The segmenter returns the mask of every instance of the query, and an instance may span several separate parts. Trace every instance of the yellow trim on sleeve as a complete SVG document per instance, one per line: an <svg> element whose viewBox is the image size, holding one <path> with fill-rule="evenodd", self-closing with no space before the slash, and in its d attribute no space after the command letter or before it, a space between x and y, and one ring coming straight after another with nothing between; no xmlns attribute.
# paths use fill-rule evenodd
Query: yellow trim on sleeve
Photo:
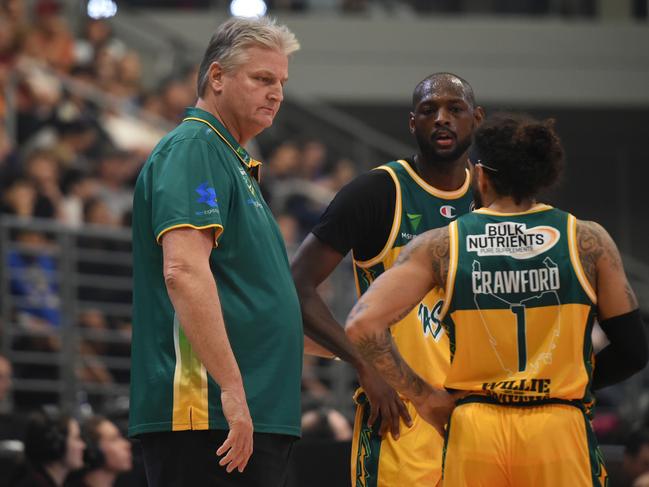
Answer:
<svg viewBox="0 0 649 487"><path fill-rule="evenodd" d="M498 216L514 216L530 214L544 211L552 209L553 207L549 205L541 203L538 203L529 209L525 211L521 212L507 213L499 212L485 208L481 208L474 210L474 212L482 214Z"/></svg>
<svg viewBox="0 0 649 487"><path fill-rule="evenodd" d="M465 195L469 189L471 181L471 176L470 171L466 168L466 177L462 186L456 190L452 191L447 191L441 190L431 185L421 178L405 160L398 160L397 163L404 167L404 168L415 182L418 185L428 193L439 198L449 200L457 199Z"/></svg>
<svg viewBox="0 0 649 487"><path fill-rule="evenodd" d="M395 183L395 190L396 199L392 227L387 242L379 254L375 257L365 261L354 260L355 264L362 268L366 268L375 265L383 260L390 249L394 244L401 224L402 208L402 204L401 187L397 176L393 169L387 166L380 166L375 170L386 170Z"/></svg>
<svg viewBox="0 0 649 487"><path fill-rule="evenodd" d="M457 221L454 221L449 224L449 263L443 308L440 312L439 321L443 320L449 308L453 295L458 263L459 247Z"/></svg>
<svg viewBox="0 0 649 487"><path fill-rule="evenodd" d="M161 231L156 238L156 242L161 246L161 239L163 235L172 230L179 228L185 227L192 228L198 230L203 230L209 228L215 228L214 235L214 247L218 247L218 239L223 232L224 228L221 224L211 224L203 226L197 226L190 224L177 224L169 227Z"/></svg>
<svg viewBox="0 0 649 487"><path fill-rule="evenodd" d="M576 227L576 218L570 214L568 216L568 236L570 259L576 275L583 289L593 303L593 304L597 304L597 295L588 279L581 263L577 242Z"/></svg>

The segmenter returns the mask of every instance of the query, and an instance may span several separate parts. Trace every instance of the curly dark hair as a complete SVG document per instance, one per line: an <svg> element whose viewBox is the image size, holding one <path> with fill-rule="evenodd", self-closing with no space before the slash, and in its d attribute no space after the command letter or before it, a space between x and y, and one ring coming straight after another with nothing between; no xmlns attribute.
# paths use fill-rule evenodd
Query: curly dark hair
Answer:
<svg viewBox="0 0 649 487"><path fill-rule="evenodd" d="M524 114L499 113L491 117L478 128L474 136L474 145L489 178L497 194L504 196L511 196L518 205L523 199L535 197L542 189L552 186L558 181L563 168L564 152L560 139L554 128L554 118L540 121Z"/></svg>

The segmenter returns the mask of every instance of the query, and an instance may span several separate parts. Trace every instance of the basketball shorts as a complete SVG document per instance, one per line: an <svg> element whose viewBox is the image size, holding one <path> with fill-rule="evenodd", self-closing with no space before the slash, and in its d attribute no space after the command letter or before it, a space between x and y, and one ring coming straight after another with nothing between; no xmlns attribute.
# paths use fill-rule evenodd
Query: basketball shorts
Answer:
<svg viewBox="0 0 649 487"><path fill-rule="evenodd" d="M399 440L395 440L389 433L382 437L378 434L380 427L380 417L375 423L374 427L369 427L367 423L370 413L369 401L362 392L355 396L357 406L352 444L351 467L351 477L352 487L435 487L441 478L443 439L434 428L424 421L417 413L413 405L407 401L405 403L414 425L409 429L401 419Z"/></svg>
<svg viewBox="0 0 649 487"><path fill-rule="evenodd" d="M443 487L512 487L516 486L537 487L602 487L606 485L607 475L590 421L579 407L567 404L551 404L536 406L514 407L478 402L465 402L454 409L447 428L444 455Z"/></svg>

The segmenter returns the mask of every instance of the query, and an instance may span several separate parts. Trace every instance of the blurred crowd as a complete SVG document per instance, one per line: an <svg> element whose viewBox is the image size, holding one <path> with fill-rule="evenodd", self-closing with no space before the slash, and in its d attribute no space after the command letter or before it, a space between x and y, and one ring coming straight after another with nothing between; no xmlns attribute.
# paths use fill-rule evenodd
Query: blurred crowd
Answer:
<svg viewBox="0 0 649 487"><path fill-rule="evenodd" d="M124 422L128 402L106 403L104 391L121 385L125 391L129 381L131 274L129 231L134 181L149 152L166 131L182 120L185 107L195 104L197 66L189 65L165 78L153 89L145 88L140 55L116 35L108 21L88 19L81 26L70 26L58 0L0 0L0 214L18 222L0 243L5 245L0 272L11 296L11 309L0 309L0 348L16 358L14 364L0 355L0 453L3 439L19 436L20 423L3 420L2 413L10 413L7 398L12 376L28 385L14 388L11 401L14 411L24 411L60 401L61 390L54 387L29 388L28 381L66 381L70 372L88 391L78 398L78 406L113 414ZM358 174L358 164L349 158L334 156L320 138L301 133L293 139L254 141L248 148L254 157L263 161L261 189L274 212L291 256L337 191ZM315 358L304 358L304 433L345 441L352 434L348 419L335 410L331 383L317 371L323 365ZM349 267L326 283L319 289L341 319L354 297L352 271ZM66 323L79 330L74 370L66 372L63 365L70 350L65 343ZM599 415L599 432L619 431L619 416L615 413L610 416ZM648 441L628 450L649 459ZM367 1L349 0L343 6L350 10L367 8ZM307 2L276 1L277 7L296 8ZM63 274L74 276L63 289ZM10 321L19 329L7 332ZM649 460L644 467L636 470L649 471ZM48 354L64 359L43 358Z"/></svg>
<svg viewBox="0 0 649 487"><path fill-rule="evenodd" d="M154 89L144 88L140 55L115 35L109 21L86 19L81 26L70 26L62 5L56 0L0 0L0 215L16 223L4 239L2 278L8 284L11 297L0 309L0 348L14 357L13 372L17 385L11 397L14 411L25 411L61 401L61 389L51 385L73 379L85 387L75 406L124 416L128 406L126 390L129 381L131 276L129 228L134 184L140 168L150 151L165 132L182 120L185 107L195 104L197 66L190 65L165 77ZM265 161L262 172L262 189L277 218L290 256L336 192L356 175L357 165L347 158L332 158L325 143L302 133L293 140L254 142L248 148L255 158ZM305 362L306 430L328 431L332 438L345 439L352 433L345 419L328 406L334 402L331 386L316 373L318 361ZM335 300L335 286L325 282L322 291L331 300ZM76 349L70 349L67 323L75 330ZM354 296L351 274L340 280L350 284L342 292ZM65 359L70 353L77 357L72 370L66 370ZM46 384L50 386L29 388L29 382Z"/></svg>

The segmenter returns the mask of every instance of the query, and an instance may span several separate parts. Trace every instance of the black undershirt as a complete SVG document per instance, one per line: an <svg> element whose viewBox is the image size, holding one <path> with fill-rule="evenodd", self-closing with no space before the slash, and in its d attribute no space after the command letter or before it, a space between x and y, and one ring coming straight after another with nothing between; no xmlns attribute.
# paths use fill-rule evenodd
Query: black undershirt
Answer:
<svg viewBox="0 0 649 487"><path fill-rule="evenodd" d="M342 188L331 202L312 231L318 239L344 256L353 249L355 260L365 261L377 256L384 247L389 237L394 218L396 191L395 184L388 172L381 170L373 170L359 176ZM407 158L407 162L415 170L415 166L413 158Z"/></svg>

